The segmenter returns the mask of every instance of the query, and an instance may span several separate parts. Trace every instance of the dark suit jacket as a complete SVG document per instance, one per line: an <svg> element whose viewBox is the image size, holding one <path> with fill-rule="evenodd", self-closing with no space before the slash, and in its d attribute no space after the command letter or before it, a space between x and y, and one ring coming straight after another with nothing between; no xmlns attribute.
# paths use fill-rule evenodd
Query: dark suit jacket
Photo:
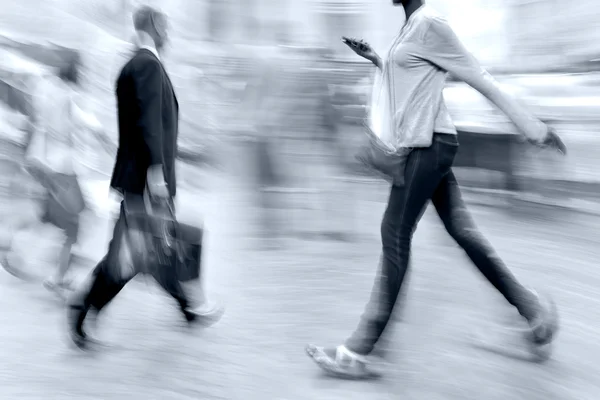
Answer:
<svg viewBox="0 0 600 400"><path fill-rule="evenodd" d="M112 188L122 193L143 194L145 188L148 168L153 165L162 165L165 178L170 194L174 197L176 193L175 158L177 151L178 127L178 103L170 80L159 59L150 50L140 49L123 68L117 81L116 92L118 106L119 146L111 183Z"/></svg>

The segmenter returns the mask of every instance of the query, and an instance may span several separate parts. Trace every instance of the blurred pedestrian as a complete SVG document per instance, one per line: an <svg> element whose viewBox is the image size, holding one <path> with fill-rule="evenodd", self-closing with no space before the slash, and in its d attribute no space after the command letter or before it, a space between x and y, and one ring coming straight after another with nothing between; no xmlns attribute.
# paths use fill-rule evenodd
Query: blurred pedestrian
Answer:
<svg viewBox="0 0 600 400"><path fill-rule="evenodd" d="M335 104L335 96L334 75L336 71L333 64L333 51L325 47L311 48L311 57L307 75L303 78L303 85L308 91L307 96L310 106L307 111L307 124L311 132L305 139L311 141L310 154L311 158L319 157L312 164L319 169L310 172L307 180L309 185L316 190L319 210L322 214L319 233L327 239L342 241L347 241L351 239L352 229L348 229L348 225L355 217L354 211L355 205L352 198L348 197L345 185L347 175L349 171L346 153L348 137L344 137L341 125L341 114Z"/></svg>
<svg viewBox="0 0 600 400"><path fill-rule="evenodd" d="M566 149L557 135L543 123L523 109L517 102L503 94L490 76L464 47L446 21L421 0L393 0L394 4L403 6L407 19L384 59L380 58L367 43L352 39L345 39L346 44L359 55L374 63L379 69L379 84L375 85L370 127L375 145L370 161L393 180L388 204L381 226L383 249L380 274L374 285L370 303L355 333L341 346L326 348L309 345L306 350L310 357L326 371L345 378L368 378L374 373L368 366L368 359L389 322L395 307L409 263L412 236L427 204L431 200L447 231L462 248L483 275L521 315L529 325L528 342L539 355L553 341L558 330L557 311L551 300L546 305L535 292L524 287L507 268L479 232L466 208L452 166L458 147L457 133L444 102L442 93L448 72L472 86L503 110L528 139L539 146L551 147L565 154Z"/></svg>
<svg viewBox="0 0 600 400"><path fill-rule="evenodd" d="M292 82L287 66L291 61L292 51L280 45L285 43L285 28L281 23L263 26L274 36L275 40L270 40L268 44L251 46L251 72L246 88L244 99L244 106L248 114L248 122L253 144L253 169L256 173L260 210L260 229L264 239L269 246L277 244L283 234L289 233L289 219L284 216L283 209L290 206L285 198L286 188L290 182L290 164L283 159L284 144L289 133L285 131L291 109L294 105ZM277 40L284 41L278 44Z"/></svg>
<svg viewBox="0 0 600 400"><path fill-rule="evenodd" d="M47 193L42 205L42 222L49 223L63 230L65 238L61 248L55 273L44 281L44 286L62 296L71 289L70 282L65 278L71 263L71 249L78 239L80 214L86 207L78 180L75 162L75 144L84 130L81 128L86 123L81 117L81 113L76 101L80 83L81 59L76 52L65 59L63 65L58 68L56 75L46 76L36 89L34 105L36 125L26 151L26 161L25 168L45 189ZM4 261L5 267L19 275L19 266L12 265L8 257ZM19 226L17 230L28 228L32 221L28 221L26 226Z"/></svg>
<svg viewBox="0 0 600 400"><path fill-rule="evenodd" d="M89 283L69 304L68 321L71 338L78 347L85 348L89 342L83 324L90 309L98 313L120 292L127 282L140 272L138 258L145 260L147 255L133 251L141 242L133 242L127 217L130 211L146 210L148 202L166 204L172 209L176 192L175 162L177 153L179 106L173 87L161 61L161 54L167 42L167 18L165 14L149 6L142 6L133 13L133 22L139 49L122 69L116 84L119 130L119 147L110 187L122 195L121 209L107 253L91 274ZM203 303L195 307L190 301L174 269L160 268L151 268L155 279L178 303L180 310L187 321L209 323L216 322L222 310L216 307L207 309ZM132 268L125 274L124 269ZM130 238L124 243L126 235Z"/></svg>

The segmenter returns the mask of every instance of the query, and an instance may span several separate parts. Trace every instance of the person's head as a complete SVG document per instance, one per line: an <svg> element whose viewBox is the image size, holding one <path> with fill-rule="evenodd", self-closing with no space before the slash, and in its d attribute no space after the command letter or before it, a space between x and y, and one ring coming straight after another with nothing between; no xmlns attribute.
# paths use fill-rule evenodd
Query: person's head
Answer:
<svg viewBox="0 0 600 400"><path fill-rule="evenodd" d="M406 6L410 4L411 3L423 3L423 0L392 0L392 4L396 6Z"/></svg>
<svg viewBox="0 0 600 400"><path fill-rule="evenodd" d="M57 76L64 82L76 86L80 85L80 80L81 58L78 53L74 53L68 57L58 69Z"/></svg>
<svg viewBox="0 0 600 400"><path fill-rule="evenodd" d="M133 23L136 34L138 45L154 45L158 51L161 51L164 47L168 40L167 27L168 29L168 20L166 15L160 11L148 6L142 6L133 13Z"/></svg>

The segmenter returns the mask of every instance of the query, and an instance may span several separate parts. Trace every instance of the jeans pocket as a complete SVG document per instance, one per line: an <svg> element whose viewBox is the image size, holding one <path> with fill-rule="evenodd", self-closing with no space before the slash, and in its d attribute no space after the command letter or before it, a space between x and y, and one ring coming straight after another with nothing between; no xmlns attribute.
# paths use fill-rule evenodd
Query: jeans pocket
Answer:
<svg viewBox="0 0 600 400"><path fill-rule="evenodd" d="M437 167L439 171L446 172L451 168L458 150L459 146L458 140L455 135L434 135L434 146L436 154L437 163Z"/></svg>

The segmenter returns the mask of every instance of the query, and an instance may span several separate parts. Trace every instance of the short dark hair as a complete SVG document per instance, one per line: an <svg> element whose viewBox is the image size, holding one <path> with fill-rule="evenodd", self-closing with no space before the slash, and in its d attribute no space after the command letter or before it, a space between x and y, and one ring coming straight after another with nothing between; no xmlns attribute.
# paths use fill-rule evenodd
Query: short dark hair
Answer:
<svg viewBox="0 0 600 400"><path fill-rule="evenodd" d="M71 83L78 85L80 82L80 78L81 58L78 53L74 53L66 58L58 70L58 77L62 80L66 82Z"/></svg>
<svg viewBox="0 0 600 400"><path fill-rule="evenodd" d="M164 23L166 22L166 15L162 12L152 7L148 6L142 6L133 13L133 24L135 30L145 32L154 37L157 34L161 34L161 32L158 32L156 22L160 20Z"/></svg>

